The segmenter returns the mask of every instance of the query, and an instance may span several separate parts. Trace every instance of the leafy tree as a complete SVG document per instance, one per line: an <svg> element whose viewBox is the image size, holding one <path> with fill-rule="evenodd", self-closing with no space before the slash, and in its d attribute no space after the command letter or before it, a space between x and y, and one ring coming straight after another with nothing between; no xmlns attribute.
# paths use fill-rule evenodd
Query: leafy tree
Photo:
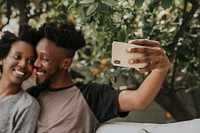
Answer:
<svg viewBox="0 0 200 133"><path fill-rule="evenodd" d="M90 82L94 80L101 82L107 82L114 85L118 79L118 80L129 89L136 89L145 77L144 75L138 74L135 70L126 68L115 67L110 64L111 50L111 43L115 40L125 42L130 39L143 38L151 39L160 41L170 59L172 66L170 71L163 85L162 89L156 98L156 102L160 104L164 109L172 114L176 121L186 120L200 117L200 43L200 33L199 0L115 0L53 0L0 0L1 7L0 10L0 18L5 21L0 21L0 27L1 29L8 24L11 19L19 18L19 23L28 23L37 27L44 22L57 21L65 22L69 21L75 24L77 29L82 31L84 34L88 45L79 52L72 73L78 75L77 81ZM80 69L83 70L80 74ZM84 79L82 75L86 76Z"/></svg>

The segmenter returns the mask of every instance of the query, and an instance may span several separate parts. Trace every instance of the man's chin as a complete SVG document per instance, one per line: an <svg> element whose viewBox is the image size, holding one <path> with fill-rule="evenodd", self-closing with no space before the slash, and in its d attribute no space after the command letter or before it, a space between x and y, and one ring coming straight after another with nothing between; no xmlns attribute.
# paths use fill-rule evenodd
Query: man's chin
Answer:
<svg viewBox="0 0 200 133"><path fill-rule="evenodd" d="M36 83L38 86L47 87L49 86L50 82L49 80L40 81L39 79L36 79Z"/></svg>

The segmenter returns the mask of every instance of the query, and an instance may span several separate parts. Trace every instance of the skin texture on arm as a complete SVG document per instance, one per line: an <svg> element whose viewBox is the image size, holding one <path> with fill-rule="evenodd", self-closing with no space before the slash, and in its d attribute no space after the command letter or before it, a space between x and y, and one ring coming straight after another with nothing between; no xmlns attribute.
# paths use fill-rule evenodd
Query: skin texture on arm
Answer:
<svg viewBox="0 0 200 133"><path fill-rule="evenodd" d="M119 112L123 112L127 111L144 109L145 108L153 101L155 97L158 93L164 81L168 71L170 67L170 63L169 60L162 49L159 42L155 41L148 40L142 39L138 39L140 40L133 40L128 42L130 43L140 45L145 47L139 48L133 48L127 49L127 52L134 52L145 53L146 55L145 57L136 59L131 59L130 58L129 63L145 63L149 64L145 67L137 70L141 73L143 73L151 71L151 72L147 77L142 83L137 90L125 90L120 93L119 98Z"/></svg>

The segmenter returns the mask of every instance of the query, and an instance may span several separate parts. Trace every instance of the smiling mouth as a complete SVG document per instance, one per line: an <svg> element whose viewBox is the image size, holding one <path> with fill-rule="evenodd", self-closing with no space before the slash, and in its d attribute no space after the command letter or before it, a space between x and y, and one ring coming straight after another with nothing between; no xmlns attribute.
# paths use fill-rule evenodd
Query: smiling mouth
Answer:
<svg viewBox="0 0 200 133"><path fill-rule="evenodd" d="M14 69L12 70L18 74L18 75L23 76L25 75L25 72L20 70Z"/></svg>
<svg viewBox="0 0 200 133"><path fill-rule="evenodd" d="M40 71L42 70L38 71L37 70L36 75L37 79L36 77L36 83L39 85L44 85L44 84L46 80L46 72L44 71Z"/></svg>
<svg viewBox="0 0 200 133"><path fill-rule="evenodd" d="M37 70L36 74L37 76L41 76L44 75L44 72L38 72Z"/></svg>

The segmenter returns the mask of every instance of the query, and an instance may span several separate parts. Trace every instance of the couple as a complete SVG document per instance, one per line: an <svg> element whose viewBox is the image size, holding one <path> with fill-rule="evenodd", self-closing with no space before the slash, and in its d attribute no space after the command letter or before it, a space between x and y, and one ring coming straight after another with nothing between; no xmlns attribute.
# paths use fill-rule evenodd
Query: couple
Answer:
<svg viewBox="0 0 200 133"><path fill-rule="evenodd" d="M0 83L0 117L3 117L3 121L0 121L0 128L1 132L26 132L28 133L35 132L33 128L36 126L36 132L41 133L47 132L52 133L58 132L61 133L94 133L100 125L102 123L112 118L119 117L123 117L127 115L129 111L142 109L148 106L153 100L159 91L170 67L170 62L162 49L159 42L155 41L141 39L128 41L130 43L144 46L145 47L128 49L127 52L135 52L144 53L149 56L136 59L130 59L128 63L149 63L146 67L137 70L142 73L152 71L150 73L137 90L122 90L124 91L115 90L109 85L94 83L87 84L77 83L72 79L68 71L72 63L76 51L85 46L85 41L82 35L76 31L73 25L58 23L46 23L37 31L27 26L22 30L16 40L12 41L8 40L12 37L6 37L8 33L3 36L1 42L2 47L4 46L6 50L5 54L0 56L0 60L2 68L2 73ZM30 76L34 66L37 71L37 79L36 79L38 86L35 86L28 89L28 93L37 98L39 103L34 99L21 89L21 83ZM36 48L37 58L34 51L34 44L36 44ZM40 114L38 120L37 119L38 113ZM25 37L25 40L22 35L23 33ZM2 54L2 48L0 48L1 52ZM23 105L21 102L23 99Z"/></svg>

